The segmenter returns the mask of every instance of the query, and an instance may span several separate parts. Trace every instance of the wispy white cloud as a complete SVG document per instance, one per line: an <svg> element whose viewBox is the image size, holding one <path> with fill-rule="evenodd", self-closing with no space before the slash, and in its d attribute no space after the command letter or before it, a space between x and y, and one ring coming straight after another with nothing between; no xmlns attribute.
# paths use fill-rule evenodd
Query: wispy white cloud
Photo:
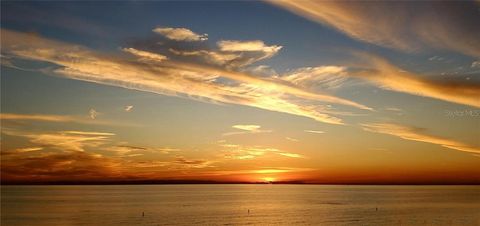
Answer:
<svg viewBox="0 0 480 226"><path fill-rule="evenodd" d="M304 130L305 132L310 133L321 134L326 133L324 131L314 130Z"/></svg>
<svg viewBox="0 0 480 226"><path fill-rule="evenodd" d="M260 130L261 126L257 125L233 125L232 128L240 130L244 130L240 132L228 132L223 134L223 136L227 136L243 134L258 133L268 133L273 131L271 130Z"/></svg>
<svg viewBox="0 0 480 226"><path fill-rule="evenodd" d="M287 140L295 142L298 142L299 140L294 138L288 137L286 137Z"/></svg>
<svg viewBox="0 0 480 226"><path fill-rule="evenodd" d="M443 147L455 150L466 152L476 153L480 153L480 147L476 147L457 141L451 139L445 138L438 136L427 134L425 129L418 128L388 123L372 123L370 124L362 124L363 129L367 131L372 132L378 133L387 134L399 137L406 140L410 140L424 142L439 145Z"/></svg>
<svg viewBox="0 0 480 226"><path fill-rule="evenodd" d="M233 125L232 128L243 130L250 131L258 131L261 126L257 125Z"/></svg>
<svg viewBox="0 0 480 226"><path fill-rule="evenodd" d="M279 152L281 153L277 153L280 155L292 158L303 158L305 157L299 154L293 153L285 153Z"/></svg>
<svg viewBox="0 0 480 226"><path fill-rule="evenodd" d="M206 34L198 34L186 28L180 28L162 27L158 27L152 30L154 31L154 32L162 35L169 39L177 41L204 41L208 39L208 35Z"/></svg>
<svg viewBox="0 0 480 226"><path fill-rule="evenodd" d="M89 117L92 119L96 119L97 117L100 113L98 112L94 109L90 109L89 112Z"/></svg>
<svg viewBox="0 0 480 226"><path fill-rule="evenodd" d="M472 61L471 68L480 68L480 61L474 61L473 63Z"/></svg>
<svg viewBox="0 0 480 226"><path fill-rule="evenodd" d="M300 68L286 74L282 76L282 79L289 81L297 85L311 89L316 88L320 88L321 90L336 89L340 88L345 86L346 80L348 79L346 67L336 66L320 66L318 67L310 67Z"/></svg>
<svg viewBox="0 0 480 226"><path fill-rule="evenodd" d="M277 45L269 46L265 45L264 41L258 40L250 41L228 40L222 40L217 43L221 51L230 52L264 52L267 54L275 54L283 47L281 46L275 46Z"/></svg>

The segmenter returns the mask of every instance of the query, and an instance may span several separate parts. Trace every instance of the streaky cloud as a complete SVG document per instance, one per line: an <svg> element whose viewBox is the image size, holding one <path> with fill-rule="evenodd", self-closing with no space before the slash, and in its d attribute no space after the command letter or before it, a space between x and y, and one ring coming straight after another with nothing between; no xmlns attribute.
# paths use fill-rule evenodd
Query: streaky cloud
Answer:
<svg viewBox="0 0 480 226"><path fill-rule="evenodd" d="M378 133L386 134L398 137L406 140L410 140L428 143L439 145L446 148L455 150L460 151L474 153L480 153L480 148L457 141L450 139L438 136L432 135L426 133L425 129L389 123L372 123L368 124L361 124L362 128L366 131Z"/></svg>
<svg viewBox="0 0 480 226"><path fill-rule="evenodd" d="M304 0L299 1L289 0L268 0L272 4L278 6L323 25L329 26L355 39L382 46L410 52L419 51L432 48L437 49L445 49L476 57L480 57L480 28L480 22L479 5L469 1L426 1L422 2L400 1L371 2L367 1L326 1Z"/></svg>
<svg viewBox="0 0 480 226"><path fill-rule="evenodd" d="M367 110L372 109L352 101L326 94L316 93L303 89L278 78L264 79L244 73L210 66L169 60L161 61L144 61L142 56L136 56L125 58L98 53L84 47L47 39L34 35L2 29L2 50L17 57L53 63L59 67L47 72L68 78L85 81L167 95L177 96L214 102L237 104L260 108L267 110L286 113L311 118L321 122L336 124L343 124L342 120L325 112L322 112L322 108L314 105L306 105L304 100L324 102L344 105ZM218 77L233 81L227 84L217 81Z"/></svg>
<svg viewBox="0 0 480 226"><path fill-rule="evenodd" d="M478 83L461 81L444 81L425 78L425 76L406 71L392 64L381 57L370 54L357 52L356 55L367 61L371 68L350 73L350 75L365 79L374 83L384 89L416 95L429 97L453 103L461 104L476 107L480 107L480 84Z"/></svg>
<svg viewBox="0 0 480 226"><path fill-rule="evenodd" d="M36 121L40 122L63 123L77 123L82 124L105 125L123 125L134 126L133 124L131 125L100 120L93 120L89 117L76 116L64 115L60 115L38 114L28 114L6 113L0 113L0 118L3 122L14 121Z"/></svg>

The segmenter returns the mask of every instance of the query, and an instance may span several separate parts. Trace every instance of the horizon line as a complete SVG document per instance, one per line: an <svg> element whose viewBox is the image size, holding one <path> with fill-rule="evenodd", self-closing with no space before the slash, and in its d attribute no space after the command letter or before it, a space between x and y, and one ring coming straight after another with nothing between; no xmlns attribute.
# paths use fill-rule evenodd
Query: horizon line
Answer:
<svg viewBox="0 0 480 226"><path fill-rule="evenodd" d="M480 185L480 181L460 182L451 181L447 182L375 182L338 182L334 183L322 182L290 181L275 181L271 182L261 181L252 182L240 181L225 181L203 180L130 180L108 181L85 180L83 181L1 181L0 185L72 185L184 185L207 184L272 184L272 185L276 184L307 185L387 185L385 186L392 185Z"/></svg>

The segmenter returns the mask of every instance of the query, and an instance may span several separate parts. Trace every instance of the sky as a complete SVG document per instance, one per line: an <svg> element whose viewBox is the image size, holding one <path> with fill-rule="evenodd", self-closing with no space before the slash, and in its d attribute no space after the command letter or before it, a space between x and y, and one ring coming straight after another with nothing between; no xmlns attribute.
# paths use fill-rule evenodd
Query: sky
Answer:
<svg viewBox="0 0 480 226"><path fill-rule="evenodd" d="M480 183L480 2L461 1L455 2L376 2L308 1L181 1L177 2L131 1L111 2L1 1L1 178L4 183L40 183L44 182L180 180L230 182L282 182L361 184L445 184Z"/></svg>

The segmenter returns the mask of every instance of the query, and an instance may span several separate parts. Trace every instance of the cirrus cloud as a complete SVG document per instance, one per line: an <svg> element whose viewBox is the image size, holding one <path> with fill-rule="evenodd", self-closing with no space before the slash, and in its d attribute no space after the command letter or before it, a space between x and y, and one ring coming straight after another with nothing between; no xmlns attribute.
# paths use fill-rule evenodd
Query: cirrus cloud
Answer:
<svg viewBox="0 0 480 226"><path fill-rule="evenodd" d="M115 86L167 95L172 95L200 100L221 103L229 103L250 106L272 111L281 112L311 118L321 122L336 124L343 124L342 120L334 116L334 112L325 112L320 102L339 104L367 110L372 110L361 104L348 100L319 92L312 92L292 84L285 80L272 78L266 79L244 73L201 64L196 64L170 60L160 61L144 61L142 56L135 55L131 58L124 58L116 56L107 56L84 47L47 39L34 35L2 29L2 50L13 56L56 64L57 68L43 71L49 73L73 79Z"/></svg>
<svg viewBox="0 0 480 226"><path fill-rule="evenodd" d="M450 139L438 136L427 134L425 130L420 128L412 127L389 123L372 123L370 124L363 124L361 125L364 130L371 132L386 134L398 137L406 140L410 140L417 141L439 145L443 147L451 149L465 152L476 153L480 153L480 148L457 141Z"/></svg>
<svg viewBox="0 0 480 226"><path fill-rule="evenodd" d="M383 2L355 1L326 1L304 0L300 1L282 0L270 0L269 2L301 16L336 29L355 39L382 46L411 52L430 48L445 49L476 57L480 56L480 33L479 26L480 16L478 12L479 6L475 2L467 1L431 1L419 2L399 1L393 2L389 1Z"/></svg>

